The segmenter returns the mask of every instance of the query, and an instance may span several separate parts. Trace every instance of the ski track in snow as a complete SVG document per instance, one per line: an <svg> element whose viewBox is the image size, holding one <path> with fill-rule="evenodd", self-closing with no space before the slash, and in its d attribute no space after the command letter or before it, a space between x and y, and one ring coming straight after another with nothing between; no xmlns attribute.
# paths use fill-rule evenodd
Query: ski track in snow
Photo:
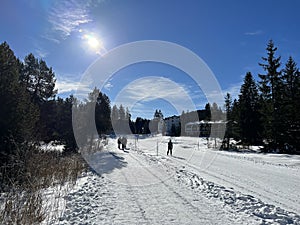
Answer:
<svg viewBox="0 0 300 225"><path fill-rule="evenodd" d="M199 167L186 158L180 156L166 157L164 150L157 155L147 152L149 142L142 146L141 141L138 151L134 150L132 142L130 153L115 150L116 146L113 139L104 151L93 154L87 158L95 170L94 173L90 172L80 180L78 184L66 197L66 209L56 224L300 224L300 216L295 213L265 202L260 199L262 193L254 191L261 188L255 181L248 180L249 188L224 171L212 172ZM186 142L181 142L182 149L188 150L195 146ZM224 156L231 158L243 157L237 155ZM207 178L213 178L213 182Z"/></svg>

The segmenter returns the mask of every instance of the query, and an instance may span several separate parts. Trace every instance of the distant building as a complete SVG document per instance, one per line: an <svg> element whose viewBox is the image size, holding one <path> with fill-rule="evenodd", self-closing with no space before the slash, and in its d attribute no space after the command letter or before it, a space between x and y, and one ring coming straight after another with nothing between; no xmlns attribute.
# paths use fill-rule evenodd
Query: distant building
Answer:
<svg viewBox="0 0 300 225"><path fill-rule="evenodd" d="M185 131L186 135L191 136L207 137L211 136L212 137L220 137L224 135L225 130L226 126L226 122L222 121L205 121L201 120L203 121L190 122L185 125Z"/></svg>
<svg viewBox="0 0 300 225"><path fill-rule="evenodd" d="M169 117L168 117L164 119L165 127L165 135L174 135L173 132L175 131L172 131L172 126L174 130L179 129L180 129L180 116L174 116L176 115Z"/></svg>

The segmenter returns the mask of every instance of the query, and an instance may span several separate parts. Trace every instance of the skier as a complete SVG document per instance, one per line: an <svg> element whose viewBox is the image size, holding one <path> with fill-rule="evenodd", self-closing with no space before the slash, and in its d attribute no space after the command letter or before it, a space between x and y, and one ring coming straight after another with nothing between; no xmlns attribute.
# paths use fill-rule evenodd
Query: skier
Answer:
<svg viewBox="0 0 300 225"><path fill-rule="evenodd" d="M168 147L167 156L169 153L170 152L171 157L172 155L173 144L171 140L171 138L168 143Z"/></svg>

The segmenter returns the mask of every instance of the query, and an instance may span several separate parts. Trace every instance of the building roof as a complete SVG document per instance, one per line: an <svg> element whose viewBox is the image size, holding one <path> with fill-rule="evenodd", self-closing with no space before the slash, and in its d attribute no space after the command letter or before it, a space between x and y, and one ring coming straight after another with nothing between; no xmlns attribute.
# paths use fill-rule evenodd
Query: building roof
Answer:
<svg viewBox="0 0 300 225"><path fill-rule="evenodd" d="M200 121L190 122L185 125L192 125L207 124L224 124L228 122L224 121L221 121L223 120L217 121L206 121L202 120Z"/></svg>

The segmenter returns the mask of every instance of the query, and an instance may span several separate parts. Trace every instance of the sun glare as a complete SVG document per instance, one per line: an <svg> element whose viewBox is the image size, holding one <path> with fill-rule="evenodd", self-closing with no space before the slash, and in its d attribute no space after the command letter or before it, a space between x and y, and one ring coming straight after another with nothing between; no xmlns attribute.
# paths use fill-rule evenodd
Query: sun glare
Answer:
<svg viewBox="0 0 300 225"><path fill-rule="evenodd" d="M95 48L97 48L99 45L100 44L96 37L90 36L88 36L87 40L90 47Z"/></svg>
<svg viewBox="0 0 300 225"><path fill-rule="evenodd" d="M105 49L103 43L99 38L94 35L90 34L85 34L83 37L84 41L85 39L87 43L91 50L95 51L97 54L101 54Z"/></svg>

